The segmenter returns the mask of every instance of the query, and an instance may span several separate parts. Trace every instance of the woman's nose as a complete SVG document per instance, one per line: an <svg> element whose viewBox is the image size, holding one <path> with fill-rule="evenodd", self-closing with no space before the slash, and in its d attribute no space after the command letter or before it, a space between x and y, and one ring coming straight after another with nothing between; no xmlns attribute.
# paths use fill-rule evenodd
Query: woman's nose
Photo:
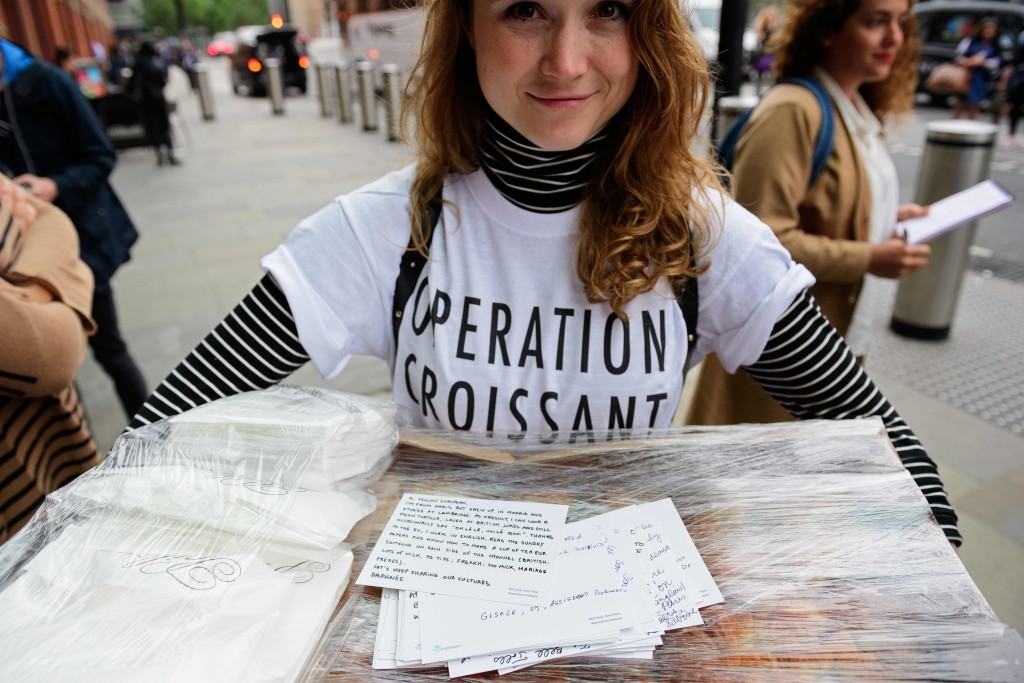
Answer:
<svg viewBox="0 0 1024 683"><path fill-rule="evenodd" d="M562 22L552 29L547 40L541 66L541 70L545 75L560 79L569 79L577 77L586 71L587 59L587 41L584 29L571 22Z"/></svg>

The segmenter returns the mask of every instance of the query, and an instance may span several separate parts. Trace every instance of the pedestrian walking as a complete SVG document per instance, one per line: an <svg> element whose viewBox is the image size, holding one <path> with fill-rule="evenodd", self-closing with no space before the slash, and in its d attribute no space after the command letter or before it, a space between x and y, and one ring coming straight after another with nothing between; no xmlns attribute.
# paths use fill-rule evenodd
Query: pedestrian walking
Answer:
<svg viewBox="0 0 1024 683"><path fill-rule="evenodd" d="M757 80L755 85L759 94L767 87L772 78L774 59L774 48L772 42L779 28L779 8L775 5L769 4L760 9L754 19L753 26L755 34L756 46L752 54L752 65Z"/></svg>
<svg viewBox="0 0 1024 683"><path fill-rule="evenodd" d="M427 0L423 46L404 113L415 125L418 162L338 199L305 220L261 263L267 274L233 311L160 385L131 424L135 428L221 396L278 382L310 359L325 377L336 376L354 353L376 355L391 364L394 400L410 409L416 426L489 432L515 439L669 426L680 397L686 363L714 350L730 370L743 366L801 418L880 417L951 541L959 542L956 520L931 459L819 311L807 289L814 279L779 243L770 228L721 191L714 167L691 150L710 91L706 60L676 0L553 0L499 5L483 0Z"/></svg>
<svg viewBox="0 0 1024 683"><path fill-rule="evenodd" d="M997 20L993 18L986 18L979 22L972 31L970 36L961 41L956 50L955 62L970 69L970 79L968 92L957 95L952 116L955 119L965 116L970 119L976 119L982 102L988 98L990 83L998 76L1002 62L998 45L999 27Z"/></svg>
<svg viewBox="0 0 1024 683"><path fill-rule="evenodd" d="M128 416L136 413L148 394L145 382L120 333L111 280L118 268L127 261L139 234L107 179L116 164L116 156L92 109L73 80L60 70L33 57L21 47L0 38L0 90L0 157L6 172L38 198L50 202L69 215L78 233L82 258L91 269L96 283L90 313L98 328L89 341L96 359L113 381L122 406Z"/></svg>
<svg viewBox="0 0 1024 683"><path fill-rule="evenodd" d="M127 87L129 97L139 110L148 140L155 152L158 165L166 163L176 165L180 163L174 152L167 101L164 94L164 88L167 84L168 76L167 67L163 64L152 43L144 42L139 49Z"/></svg>
<svg viewBox="0 0 1024 683"><path fill-rule="evenodd" d="M927 265L930 249L927 245L909 245L896 233L898 221L927 212L916 204L899 205L898 172L884 145L883 121L912 110L919 43L908 0L861 0L856 4L837 0L790 0L785 9L786 20L776 43L779 75L784 78L807 78L824 94L825 110L810 89L794 83L777 84L754 110L735 147L731 181L735 199L765 221L792 255L815 275L816 283L811 291L826 317L845 338L853 354L861 360L869 354L881 296L879 278L897 279ZM705 360L686 423L704 425L774 422L791 419L789 414L742 369L730 375L713 354ZM814 179L812 150L825 129L833 130L830 148L820 174Z"/></svg>

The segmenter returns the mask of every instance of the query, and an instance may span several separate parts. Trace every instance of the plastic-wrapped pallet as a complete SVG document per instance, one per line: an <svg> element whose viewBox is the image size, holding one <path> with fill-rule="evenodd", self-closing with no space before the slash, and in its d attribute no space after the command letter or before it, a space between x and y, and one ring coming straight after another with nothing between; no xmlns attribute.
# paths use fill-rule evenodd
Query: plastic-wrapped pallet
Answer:
<svg viewBox="0 0 1024 683"><path fill-rule="evenodd" d="M569 522L626 505L671 497L726 600L701 611L705 625L668 633L651 661L557 659L501 677L510 681L796 681L851 680L1008 681L1024 679L1024 645L1016 631L999 622L934 521L920 491L901 464L878 420L674 430L662 433L552 436L463 435L412 432L404 434L397 461L373 487L380 503L374 515L363 522L375 542L402 493L442 494L456 497L525 500L569 505ZM314 673L326 681L448 681L447 669L375 670L371 668L381 589L350 585L330 632L330 644ZM357 549L353 571L359 572L370 549ZM459 680L495 679L491 673Z"/></svg>
<svg viewBox="0 0 1024 683"><path fill-rule="evenodd" d="M122 436L102 465L51 495L29 524L0 550L0 681L185 681L295 681L300 677L348 581L352 563L351 527L375 509L376 497L361 488L390 466L399 432L394 403L315 389L277 387L220 400L171 420L157 422Z"/></svg>

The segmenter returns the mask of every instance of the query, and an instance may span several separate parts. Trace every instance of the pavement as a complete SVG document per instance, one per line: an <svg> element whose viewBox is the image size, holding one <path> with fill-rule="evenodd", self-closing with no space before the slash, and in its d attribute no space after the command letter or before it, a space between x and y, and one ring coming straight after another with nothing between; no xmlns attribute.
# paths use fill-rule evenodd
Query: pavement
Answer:
<svg viewBox="0 0 1024 683"><path fill-rule="evenodd" d="M142 234L131 259L113 280L122 330L151 387L155 386L260 278L259 259L277 246L300 220L329 201L413 160L411 147L387 141L383 113L377 131L363 131L359 123L343 125L334 117L322 117L316 93L286 98L284 115L273 116L269 101L232 95L225 63L209 61L215 119L203 122L197 96L189 93L179 102L173 125L183 164L158 167L150 150L134 149L122 151L112 181ZM959 557L1001 620L1024 633L1024 422L1024 278L1001 277L998 271L982 267L965 272L950 338L943 342L921 342L882 332L868 364L869 371L936 459L967 538ZM109 381L90 356L83 365L77 381L100 449L106 452L126 422ZM326 383L310 365L298 371L289 382L388 397L391 387L384 362L357 356L339 379ZM922 128L911 121L895 139L902 186L911 186L923 140ZM1001 172L1024 173L1024 150L999 147L991 167Z"/></svg>

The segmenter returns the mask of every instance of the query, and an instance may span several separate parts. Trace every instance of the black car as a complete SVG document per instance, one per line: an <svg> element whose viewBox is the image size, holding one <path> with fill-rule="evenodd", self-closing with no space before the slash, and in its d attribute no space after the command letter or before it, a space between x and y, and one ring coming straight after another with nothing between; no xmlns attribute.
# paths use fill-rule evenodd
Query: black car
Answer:
<svg viewBox="0 0 1024 683"><path fill-rule="evenodd" d="M231 56L232 67L231 71L232 87L236 94L265 95L267 91L267 71L265 60L272 57L280 60L283 85L286 90L297 90L304 94L307 89L307 71L310 61L301 42L297 39L298 31L291 27L274 28L270 26L241 27L237 32L237 48Z"/></svg>
<svg viewBox="0 0 1024 683"><path fill-rule="evenodd" d="M953 61L957 47L963 39L969 37L974 26L982 19L992 17L998 22L1000 31L998 41L1004 64L1012 60L1016 41L1024 28L1024 6L1017 4L995 0L932 0L916 4L913 9L918 22L922 46L919 64L919 91L927 93L936 102L944 101L951 93L928 90L925 86L926 78L938 64ZM992 88L996 85L998 75L993 73Z"/></svg>

